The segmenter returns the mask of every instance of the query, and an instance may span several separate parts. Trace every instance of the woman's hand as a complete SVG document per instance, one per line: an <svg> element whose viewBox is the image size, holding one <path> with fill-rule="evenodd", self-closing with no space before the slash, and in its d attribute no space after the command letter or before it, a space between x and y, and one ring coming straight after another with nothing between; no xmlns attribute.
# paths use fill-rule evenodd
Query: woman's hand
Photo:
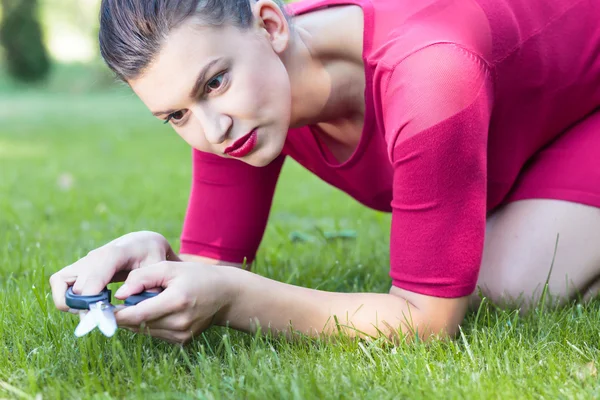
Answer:
<svg viewBox="0 0 600 400"><path fill-rule="evenodd" d="M142 231L128 234L92 251L86 256L52 275L50 281L54 302L57 308L63 311L68 311L68 307L65 302L65 293L68 287L72 285L74 293L84 295L94 295L103 290L108 283L113 282L123 281L130 271L167 260L172 261L180 261L165 238L156 232Z"/></svg>
<svg viewBox="0 0 600 400"><path fill-rule="evenodd" d="M115 294L115 298L122 299L150 288L161 287L165 289L157 296L144 301L135 306L127 307L115 313L118 326L124 327L135 332L141 331L150 335L170 342L181 343L189 342L193 337L210 327L213 322L220 322L220 317L234 300L233 280L227 278L235 267L215 266L198 263L176 262L160 262L160 263L130 272L124 284Z"/></svg>

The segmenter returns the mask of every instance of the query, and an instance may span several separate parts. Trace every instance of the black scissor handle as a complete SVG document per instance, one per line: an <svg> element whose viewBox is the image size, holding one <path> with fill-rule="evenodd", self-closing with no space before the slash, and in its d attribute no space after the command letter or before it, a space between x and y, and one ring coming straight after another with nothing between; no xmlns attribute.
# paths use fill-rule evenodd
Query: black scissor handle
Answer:
<svg viewBox="0 0 600 400"><path fill-rule="evenodd" d="M145 291L138 294L127 297L124 302L124 305L129 306L133 306L138 304L143 301L156 296L161 293Z"/></svg>
<svg viewBox="0 0 600 400"><path fill-rule="evenodd" d="M69 287L65 295L67 307L68 306L73 309L88 310L91 304L94 304L100 301L103 301L108 304L111 300L111 293L110 289L106 288L103 291L96 295L82 296L84 295L78 295L73 292L72 287ZM160 293L145 291L138 294L127 297L123 303L127 306L133 306L143 301L158 295Z"/></svg>
<svg viewBox="0 0 600 400"><path fill-rule="evenodd" d="M66 301L66 305L73 309L89 310L91 304L94 304L100 301L103 301L110 304L111 296L111 291L106 287L103 291L96 295L87 295L89 296L78 295L74 293L72 287L69 287L66 292L65 297Z"/></svg>

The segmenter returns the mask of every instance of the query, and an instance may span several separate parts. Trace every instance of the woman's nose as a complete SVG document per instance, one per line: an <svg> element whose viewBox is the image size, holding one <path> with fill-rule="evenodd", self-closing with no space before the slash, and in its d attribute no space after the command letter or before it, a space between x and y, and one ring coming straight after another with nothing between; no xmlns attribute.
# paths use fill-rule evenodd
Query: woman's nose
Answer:
<svg viewBox="0 0 600 400"><path fill-rule="evenodd" d="M232 120L229 116L222 114L214 114L210 116L205 114L201 120L203 126L206 139L208 142L215 145L223 143L229 135L232 125Z"/></svg>

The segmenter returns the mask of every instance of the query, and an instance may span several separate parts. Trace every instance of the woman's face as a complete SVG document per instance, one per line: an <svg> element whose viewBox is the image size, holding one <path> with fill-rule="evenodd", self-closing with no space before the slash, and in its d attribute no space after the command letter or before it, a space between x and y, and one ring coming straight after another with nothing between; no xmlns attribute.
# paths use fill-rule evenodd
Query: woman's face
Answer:
<svg viewBox="0 0 600 400"><path fill-rule="evenodd" d="M235 158L254 166L265 166L281 153L290 124L291 104L290 82L287 71L280 57L287 45L289 38L287 27L279 28L270 21L255 24L251 29L243 30L232 26L212 27L203 26L191 18L171 33L157 56L140 77L128 82L134 91L156 117L171 124L177 133L195 149L224 157Z"/></svg>

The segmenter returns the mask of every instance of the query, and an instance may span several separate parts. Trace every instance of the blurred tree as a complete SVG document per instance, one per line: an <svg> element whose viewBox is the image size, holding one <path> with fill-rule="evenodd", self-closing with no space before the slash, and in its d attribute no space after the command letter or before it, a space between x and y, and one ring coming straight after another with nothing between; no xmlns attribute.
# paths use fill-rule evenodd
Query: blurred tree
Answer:
<svg viewBox="0 0 600 400"><path fill-rule="evenodd" d="M0 27L0 42L5 50L4 55L6 63L7 72L16 79L28 82L42 80L48 75L50 64L49 58L43 43L41 30L37 17L37 0L1 0L2 6L2 19Z"/></svg>
<svg viewBox="0 0 600 400"><path fill-rule="evenodd" d="M46 45L52 59L62 63L85 63L94 62L99 59L98 38L100 0L38 0L40 8L40 21L44 34Z"/></svg>

